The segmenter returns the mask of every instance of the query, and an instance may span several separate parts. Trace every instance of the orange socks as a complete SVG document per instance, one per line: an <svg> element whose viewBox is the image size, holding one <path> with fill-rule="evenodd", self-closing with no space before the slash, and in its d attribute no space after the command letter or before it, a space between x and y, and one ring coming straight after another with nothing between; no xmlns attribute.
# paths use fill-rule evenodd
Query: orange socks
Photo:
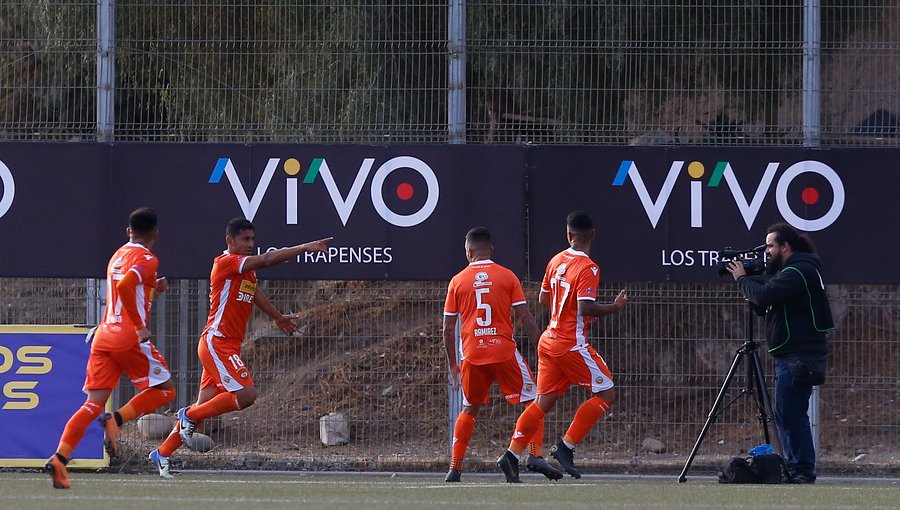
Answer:
<svg viewBox="0 0 900 510"><path fill-rule="evenodd" d="M92 421L96 419L104 412L102 402L86 401L72 416L67 423L61 436L57 450L58 453L68 459L71 458L72 452L83 437L88 426Z"/></svg>
<svg viewBox="0 0 900 510"><path fill-rule="evenodd" d="M229 392L224 392L217 395L203 404L190 406L186 412L187 417L196 422L241 409L236 395Z"/></svg>
<svg viewBox="0 0 900 510"><path fill-rule="evenodd" d="M198 428L203 420L241 409L236 395L229 392L222 392L202 404L190 406L186 412L187 417L194 421ZM183 442L179 434L176 423L176 426L158 449L160 455L167 457L171 456L173 452L182 446Z"/></svg>
<svg viewBox="0 0 900 510"><path fill-rule="evenodd" d="M134 396L132 399L118 410L123 423L130 421L144 414L151 412L175 399L176 393L174 389L164 390L156 388L147 388Z"/></svg>
<svg viewBox="0 0 900 510"><path fill-rule="evenodd" d="M462 470L462 464L468 445L473 433L475 421L475 417L468 413L463 412L458 415L454 429L454 435L452 449L452 457L450 465L450 469Z"/></svg>
<svg viewBox="0 0 900 510"><path fill-rule="evenodd" d="M159 446L158 450L159 454L165 457L169 457L178 449L183 445L183 441L179 433L178 424L176 423L172 430L163 443ZM203 421L197 421L196 424L198 430L201 426Z"/></svg>
<svg viewBox="0 0 900 510"><path fill-rule="evenodd" d="M510 443L509 450L518 456L520 456L536 431L543 425L543 420L545 413L534 403L530 403L519 417Z"/></svg>
<svg viewBox="0 0 900 510"><path fill-rule="evenodd" d="M569 444L576 445L581 442L588 433L605 413L610 409L611 405L603 399L595 396L587 400L579 407L571 424L563 438Z"/></svg>
<svg viewBox="0 0 900 510"><path fill-rule="evenodd" d="M183 442L178 431L178 426L176 422L176 425L158 449L159 454L165 457L170 457L176 450L182 446Z"/></svg>
<svg viewBox="0 0 900 510"><path fill-rule="evenodd" d="M542 457L542 445L544 437L544 433L545 423L543 419L541 419L537 428L531 437L530 443L528 445L529 455L537 457Z"/></svg>

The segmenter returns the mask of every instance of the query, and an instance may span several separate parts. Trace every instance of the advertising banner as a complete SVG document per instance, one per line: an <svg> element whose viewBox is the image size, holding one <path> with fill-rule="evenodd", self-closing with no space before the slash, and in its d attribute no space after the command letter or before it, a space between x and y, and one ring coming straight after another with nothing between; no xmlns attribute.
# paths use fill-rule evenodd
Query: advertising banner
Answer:
<svg viewBox="0 0 900 510"><path fill-rule="evenodd" d="M465 231L474 226L487 226L495 235L497 261L521 275L525 268L523 151L513 147L251 145L168 144L118 144L113 152L113 187L117 190L112 217L125 218L137 205L151 205L160 214L160 241L154 250L160 258L160 274L172 277L208 277L212 259L225 249L225 227L229 219L242 216L254 222L257 252L333 236L328 253L303 255L298 260L259 272L262 278L403 280L448 279L467 263L463 246Z"/></svg>
<svg viewBox="0 0 900 510"><path fill-rule="evenodd" d="M900 271L885 266L884 255L900 251L892 223L900 214L900 204L889 196L900 183L900 176L891 168L898 151L865 149L819 150L756 148L666 148L540 147L530 154L529 190L530 276L539 280L550 257L566 247L565 218L569 211L582 208L593 216L597 233L592 255L606 281L635 282L721 282L717 272L718 252L727 247L742 250L764 245L767 227L782 221L810 234L823 261L826 283L900 283Z"/></svg>
<svg viewBox="0 0 900 510"><path fill-rule="evenodd" d="M607 282L717 282L718 251L728 248L743 250L763 245L767 226L783 221L810 233L819 250L828 283L899 283L900 270L883 263L885 255L899 251L891 223L900 213L900 204L890 196L900 180L892 165L900 153L897 149L849 149L815 150L796 148L506 146L468 145L361 146L357 145L123 143L119 144L4 143L0 145L0 230L8 244L0 253L0 276L37 277L102 277L110 255L126 240L127 214L139 206L153 206L160 214L160 238L153 250L160 258L159 275L174 278L208 278L212 259L225 248L225 226L230 218L246 217L256 225L256 253L332 236L328 253L306 255L260 273L260 278L368 280L447 280L464 265L463 236L470 227L485 226L493 232L496 250L493 258L525 278L540 279L549 257L566 247L565 216L578 208L593 215L598 233L593 254Z"/></svg>
<svg viewBox="0 0 900 510"><path fill-rule="evenodd" d="M47 277L102 276L109 257L116 248L115 243L123 238L128 217L113 219L109 217L109 206L113 191L110 180L110 146L96 143L53 144L49 143L0 143L0 232L4 241L0 256L0 276Z"/></svg>
<svg viewBox="0 0 900 510"><path fill-rule="evenodd" d="M0 467L43 467L48 457L55 452L59 438L69 418L86 400L82 389L90 346L84 342L88 328L67 326L29 326L1 325L0 330L0 385L2 389L0 412ZM94 468L108 466L108 461L103 446L103 429L96 424L89 427L84 437L73 453L72 467Z"/></svg>

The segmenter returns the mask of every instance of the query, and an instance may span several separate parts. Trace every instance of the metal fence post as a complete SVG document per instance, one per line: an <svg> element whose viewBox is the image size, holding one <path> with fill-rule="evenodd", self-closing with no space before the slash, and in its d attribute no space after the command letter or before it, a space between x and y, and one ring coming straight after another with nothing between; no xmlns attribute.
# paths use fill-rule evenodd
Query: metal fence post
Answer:
<svg viewBox="0 0 900 510"><path fill-rule="evenodd" d="M92 327L100 324L105 310L107 285L106 279L87 278L86 283L86 313L85 324ZM117 408L120 397L120 391L117 385L112 394L110 400L113 406Z"/></svg>
<svg viewBox="0 0 900 510"><path fill-rule="evenodd" d="M113 142L115 108L114 104L115 86L115 0L98 0L97 5L97 106L96 117L98 142Z"/></svg>
<svg viewBox="0 0 900 510"><path fill-rule="evenodd" d="M85 325L92 326L99 324L100 319L103 312L103 296L100 288L100 280L93 278L88 278L86 281L86 306Z"/></svg>
<svg viewBox="0 0 900 510"><path fill-rule="evenodd" d="M820 0L804 0L804 39L803 48L804 52L803 77L803 130L805 147L814 148L820 147L820 139L821 125L820 119L821 99L820 71L821 67L821 32L820 28L821 12ZM817 453L819 449L820 414L819 409L819 387L815 386L812 391L810 402L809 416L813 440L814 449Z"/></svg>
<svg viewBox="0 0 900 510"><path fill-rule="evenodd" d="M167 306L167 293L156 295L152 304L156 317L156 323L152 332L151 330L153 343L166 359L170 359L171 355L168 351L167 346L167 326L166 322Z"/></svg>
<svg viewBox="0 0 900 510"><path fill-rule="evenodd" d="M448 51L449 55L448 84L448 127L449 143L458 144L466 143L466 20L466 0L451 0L449 4L448 29Z"/></svg>
<svg viewBox="0 0 900 510"><path fill-rule="evenodd" d="M97 140L101 142L111 142L114 122L114 21L114 0L98 0L96 15L97 49L97 61L96 65L97 79L97 104L96 108ZM87 324L96 325L100 323L105 304L106 280L88 279L88 311ZM120 391L118 386L111 396L112 407L117 407L120 399Z"/></svg>
<svg viewBox="0 0 900 510"><path fill-rule="evenodd" d="M188 405L190 397L187 392L187 382L189 370L188 361L189 346L191 344L188 331L189 304L188 295L191 287L192 281L187 279L182 279L179 283L179 309L178 334L177 339L178 345L177 384L178 408Z"/></svg>
<svg viewBox="0 0 900 510"><path fill-rule="evenodd" d="M449 54L448 71L448 127L449 143L464 144L466 140L466 91L465 87L466 73L465 40L466 6L465 0L451 0L449 4L448 27L448 50ZM455 421L462 407L462 395L461 388L454 388L453 381L448 380L448 459L452 458ZM455 332L457 360L460 354L460 321L457 321Z"/></svg>
<svg viewBox="0 0 900 510"><path fill-rule="evenodd" d="M196 280L197 286L197 295L196 299L197 311L197 327L194 337L187 340L188 352L197 352L197 343L206 325L207 321L210 303L209 298L210 286L210 282L205 279ZM198 370L197 375L197 388L199 391L199 369L201 368L198 359L197 366ZM188 401L185 405L189 405L192 401ZM189 373L186 366L185 374Z"/></svg>
<svg viewBox="0 0 900 510"><path fill-rule="evenodd" d="M821 38L820 23L821 9L820 0L804 0L803 85L803 121L804 147L819 147L821 126L820 118L821 102L821 87L820 80L821 58Z"/></svg>

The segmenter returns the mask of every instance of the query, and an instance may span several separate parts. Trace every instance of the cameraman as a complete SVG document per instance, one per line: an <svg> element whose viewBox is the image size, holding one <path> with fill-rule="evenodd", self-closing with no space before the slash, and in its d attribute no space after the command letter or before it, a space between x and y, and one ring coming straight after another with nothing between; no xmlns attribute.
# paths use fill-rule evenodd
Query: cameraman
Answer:
<svg viewBox="0 0 900 510"><path fill-rule="evenodd" d="M796 483L814 483L816 478L815 453L807 411L813 386L824 383L828 348L826 334L835 328L820 269L821 264L810 238L787 224L781 223L771 226L766 232L767 277L748 276L740 259L733 261L727 266L743 294L766 319L766 333L770 354L774 357L776 378L775 387L775 422L781 434L788 470L789 481Z"/></svg>

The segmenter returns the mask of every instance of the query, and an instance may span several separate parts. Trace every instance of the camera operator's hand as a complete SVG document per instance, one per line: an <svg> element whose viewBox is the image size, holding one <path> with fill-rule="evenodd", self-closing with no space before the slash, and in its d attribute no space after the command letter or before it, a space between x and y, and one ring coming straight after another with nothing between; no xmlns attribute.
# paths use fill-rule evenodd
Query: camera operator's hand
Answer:
<svg viewBox="0 0 900 510"><path fill-rule="evenodd" d="M743 276L746 276L746 272L743 266L743 263L739 260L732 260L727 267L728 270L732 275L735 281L736 281Z"/></svg>

